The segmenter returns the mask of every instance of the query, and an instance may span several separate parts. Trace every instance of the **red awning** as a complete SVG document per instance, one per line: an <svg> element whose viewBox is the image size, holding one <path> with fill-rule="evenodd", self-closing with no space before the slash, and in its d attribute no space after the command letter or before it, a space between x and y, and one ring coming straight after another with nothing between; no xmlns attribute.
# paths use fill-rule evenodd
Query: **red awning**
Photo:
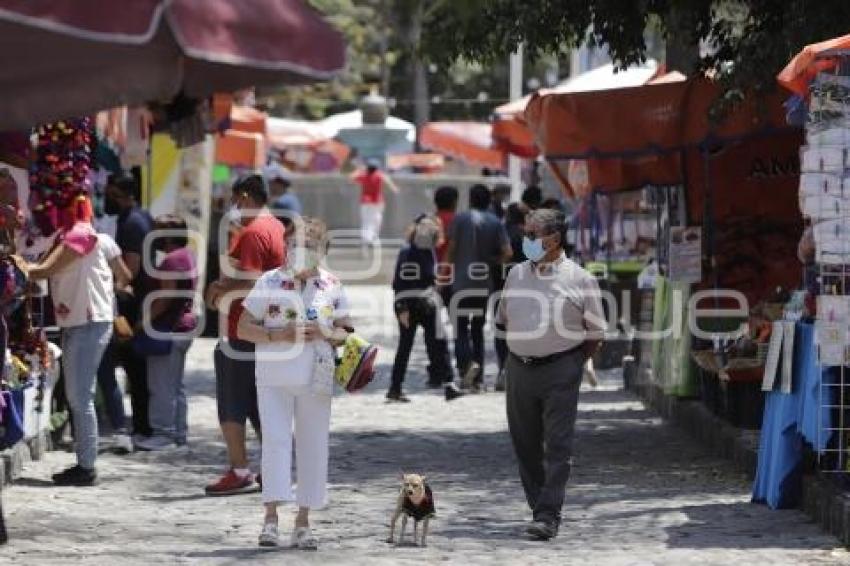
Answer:
<svg viewBox="0 0 850 566"><path fill-rule="evenodd" d="M419 132L419 139L420 145L426 148L463 161L472 165L500 170L504 169L506 156L504 152L493 147L492 126L486 123L472 122L432 122L425 125Z"/></svg>
<svg viewBox="0 0 850 566"><path fill-rule="evenodd" d="M0 0L0 48L6 55L0 79L0 129L26 128L42 122L89 113L124 104L137 104L152 100L168 100L181 90L188 96L207 96L216 91L231 91L250 86L301 83L332 78L345 65L345 47L342 36L301 0L141 0L106 2L81 2L73 0Z"/></svg>
<svg viewBox="0 0 850 566"><path fill-rule="evenodd" d="M840 37L809 45L799 52L777 76L779 84L798 95L804 97L808 96L808 85L818 72L835 68L839 58L829 56L830 51L850 50L850 34Z"/></svg>

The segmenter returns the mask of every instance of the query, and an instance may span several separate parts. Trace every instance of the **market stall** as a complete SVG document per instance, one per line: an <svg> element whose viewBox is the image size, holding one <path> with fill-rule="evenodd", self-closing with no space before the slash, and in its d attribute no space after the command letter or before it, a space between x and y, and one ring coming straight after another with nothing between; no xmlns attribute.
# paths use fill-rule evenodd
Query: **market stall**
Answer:
<svg viewBox="0 0 850 566"><path fill-rule="evenodd" d="M26 263L36 261L50 248L59 231L67 228L75 209L90 209L95 139L93 120L84 118L43 125L35 130L35 147L22 146L18 157L31 163L27 173L0 164L0 204L4 212L0 228L0 285L3 291L0 301L0 354L2 358L0 381L3 399L0 403L1 449L9 449L21 442L30 443L37 454L47 446L46 434L51 423L52 392L60 373L58 360L61 356L52 305L46 286L33 286L28 283Z"/></svg>
<svg viewBox="0 0 850 566"><path fill-rule="evenodd" d="M308 173L328 172L339 171L350 155L350 147L334 139L334 134L322 125L322 121L310 121L270 117L267 120L266 135L269 149L277 154L278 160L293 171Z"/></svg>
<svg viewBox="0 0 850 566"><path fill-rule="evenodd" d="M33 293L16 254L35 260L51 248L53 235L67 225L67 212L85 206L80 217L91 218L91 208L98 208L96 187L102 186L109 173L144 165L148 167L145 200L153 206L167 206L166 188L175 178L180 187L171 201L174 211L190 218L204 214L198 202L213 167L210 134L219 131L208 99L213 93L255 86L303 83L330 79L343 68L346 54L342 36L302 0L211 0L201 3L188 0L143 0L130 3L81 3L74 0L43 2L0 0L0 45L16 56L8 58L0 82L0 201L0 417L1 447L12 446L12 457L35 435L43 434L49 423L50 389L56 379L59 351L48 343L52 313L48 290ZM170 142L163 160L151 159L156 127ZM0 543L6 539L0 506ZM109 108L94 120L86 117ZM31 133L37 144L30 148Z"/></svg>
<svg viewBox="0 0 850 566"><path fill-rule="evenodd" d="M845 475L850 471L850 393L849 364L850 292L847 266L850 262L850 239L848 233L847 151L850 146L850 34L804 47L777 76L778 83L794 94L786 105L790 108L789 120L805 124L805 141L800 149L801 171L799 187L799 210L808 227L800 241L798 269L804 289L787 308L782 323L786 339L772 346L782 361L777 363L782 379L777 379L774 371L765 371L764 385L768 398L765 409L756 481L753 488L753 498L775 508L793 507L800 502L806 445L816 454L820 472Z"/></svg>
<svg viewBox="0 0 850 566"><path fill-rule="evenodd" d="M780 99L748 100L718 122L708 118L720 88L704 78L598 92L534 95L524 115L545 157L570 195L593 200L629 189L649 190L668 199L659 220L658 257L664 274L656 287L654 330L666 336L653 342L654 382L670 395L691 396L708 393L701 384L723 389L728 402L730 388L755 389L760 361L758 345L695 340L688 321L690 292L701 290L731 289L743 293L749 305L762 307L773 302L778 288L794 288L800 278L794 267L796 242L802 227L796 212L797 156L800 129L786 126ZM736 405L747 413L730 412L731 403L711 407L738 424L753 425L755 411L743 404ZM707 379L692 363L693 352L709 350L714 360L704 368L713 371ZM710 336L720 332L722 321L700 316L700 329ZM696 232L696 252L676 242L683 230ZM714 299L699 308L729 307L726 302ZM671 272L674 259L684 267L678 275ZM738 354L744 359L730 367L728 358ZM729 319L725 324L739 327L741 320ZM751 319L753 329L760 321Z"/></svg>

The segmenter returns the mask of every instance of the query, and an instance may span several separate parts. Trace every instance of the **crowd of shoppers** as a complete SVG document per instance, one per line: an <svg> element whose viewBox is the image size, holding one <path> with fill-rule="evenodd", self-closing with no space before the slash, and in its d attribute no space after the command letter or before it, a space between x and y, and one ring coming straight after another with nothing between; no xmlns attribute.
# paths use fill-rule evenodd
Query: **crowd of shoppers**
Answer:
<svg viewBox="0 0 850 566"><path fill-rule="evenodd" d="M125 454L136 450L157 450L186 443L188 426L185 391L183 384L185 358L196 323L194 296L197 278L194 255L188 248L188 228L184 219L172 215L153 218L139 206L139 183L131 174L112 177L106 185L105 212L117 217L115 237L95 230L90 202L83 198L69 206L51 249L39 263L28 266L30 280L48 279L56 321L61 330L62 353L61 375L72 424L77 464L53 477L58 485L94 485L97 481L96 462L99 444L99 420L112 434L112 451ZM115 374L117 365L123 368L132 409L129 419L124 407L124 393ZM100 389L100 420L95 402Z"/></svg>
<svg viewBox="0 0 850 566"><path fill-rule="evenodd" d="M566 256L566 220L557 200L544 199L539 187L527 187L519 202L510 203L508 186L471 186L468 210L457 212L459 193L455 187L441 186L434 194L435 211L417 216L407 230L393 274L394 308L400 335L387 396L388 402L410 402L402 389L417 329L422 326L428 358L428 385L443 389L447 402L484 389L484 328L488 316L493 317L497 361L496 390L506 390L508 420L523 487L534 518L527 532L541 541L557 535L570 462L582 367L600 343L604 321L596 280ZM259 545L279 546L278 507L293 500L297 506L291 546L314 550L318 544L310 526L310 511L326 505L334 346L342 345L353 331L346 294L339 279L324 266L330 240L324 222L301 216L301 204L288 192L290 180L284 168L270 164L261 175L248 175L234 182L228 215L227 250L221 277L206 288L206 306L221 313L220 337L214 356L218 417L229 460L224 474L205 488L207 495L221 496L262 490L264 513ZM162 450L188 443L188 420L184 376L186 355L199 322L196 315L197 268L186 220L170 214L153 219L139 207L137 180L120 176L108 182L105 211L117 215L116 239L94 231L90 208L78 207L43 262L27 267L31 279L50 279L57 320L62 330L64 384L73 419L78 464L53 476L58 485L91 485L97 482L98 424L94 401L97 383L101 388L106 416L122 450ZM397 189L374 163L354 176L362 187L364 241L375 243L380 229L384 185ZM261 475L252 472L246 449L246 422L250 422L262 441ZM132 406L132 444L115 368L124 367ZM447 325L453 326L455 365L451 365ZM297 489L292 478L293 462L297 470ZM552 300L534 301L534 293Z"/></svg>
<svg viewBox="0 0 850 566"><path fill-rule="evenodd" d="M434 213L420 215L407 230L405 243L398 255L392 284L395 294L394 309L398 320L400 337L387 398L391 402L410 402L402 390L407 364L418 327L422 326L428 357L428 386L435 388L446 387L446 399L455 399L463 393L455 386L454 372L448 361L450 354L446 338L453 328L455 365L463 390L478 392L484 390L485 327L488 316L495 316L507 275L512 266L526 261L523 244L527 214L538 209L561 210L558 199L545 199L541 188L532 185L526 188L518 202L510 202L510 186L498 183L491 189L479 183L469 188L469 210L458 213L459 190L452 186L440 186L434 193ZM504 392L506 365L509 349L503 336L494 332L494 348L498 366L494 389ZM441 309L445 309L448 316L442 316Z"/></svg>

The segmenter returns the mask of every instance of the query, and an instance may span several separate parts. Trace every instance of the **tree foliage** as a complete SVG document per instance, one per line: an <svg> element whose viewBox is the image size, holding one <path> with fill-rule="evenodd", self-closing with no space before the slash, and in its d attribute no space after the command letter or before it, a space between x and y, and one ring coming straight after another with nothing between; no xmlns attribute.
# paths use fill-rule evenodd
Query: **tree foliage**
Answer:
<svg viewBox="0 0 850 566"><path fill-rule="evenodd" d="M308 0L346 37L348 64L346 71L334 81L299 87L288 87L261 94L260 100L268 105L270 112L277 115L315 119L356 107L360 98L375 86L394 103L393 114L413 122L417 100L413 87L412 59L426 54L411 33L415 14L422 13L429 22L442 5L436 0ZM486 120L494 107L508 99L508 61L505 57L482 64L458 58L444 61L429 60L427 66L428 97L425 102L430 106L431 120L471 119ZM558 68L558 56L546 55L526 63L526 78L538 81L541 86L550 86L547 71Z"/></svg>
<svg viewBox="0 0 850 566"><path fill-rule="evenodd" d="M298 116L309 119L318 119L335 112L349 109L355 106L360 98L371 86L379 83L381 79L381 40L384 34L390 31L389 16L383 8L392 0L309 0L311 5L323 14L344 36L347 44L347 66L345 72L332 81L299 87L289 87L266 93L265 102L270 105L270 111L275 114L289 116ZM400 50L391 44L386 52L386 62L393 66L400 56Z"/></svg>
<svg viewBox="0 0 850 566"><path fill-rule="evenodd" d="M441 62L462 58L485 62L503 59L521 43L529 56L534 57L574 47L586 41L593 45L606 45L615 63L623 67L645 60L647 48L644 32L648 24L658 21L666 38L702 47L701 63L695 68L681 70L690 72L713 69L732 95L773 87L775 75L804 45L848 33L850 29L850 0L479 0L436 0L429 12L422 48L426 56Z"/></svg>

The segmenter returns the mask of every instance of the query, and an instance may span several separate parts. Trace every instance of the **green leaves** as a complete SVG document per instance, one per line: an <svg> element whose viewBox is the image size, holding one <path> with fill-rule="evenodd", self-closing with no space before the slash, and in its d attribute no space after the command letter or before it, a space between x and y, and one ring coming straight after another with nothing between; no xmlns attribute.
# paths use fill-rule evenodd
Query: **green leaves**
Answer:
<svg viewBox="0 0 850 566"><path fill-rule="evenodd" d="M667 40L703 48L700 67L687 71L712 70L733 90L766 90L773 87L775 74L805 45L847 33L850 28L850 0L655 0L458 0L453 2L437 2L429 12L422 44L423 53L433 60L447 63L460 57L485 63L504 60L522 41L527 56L534 59L543 54L559 52L588 40L591 45L607 46L615 63L625 66L645 60L647 49L644 33L651 22L660 22L662 32Z"/></svg>

